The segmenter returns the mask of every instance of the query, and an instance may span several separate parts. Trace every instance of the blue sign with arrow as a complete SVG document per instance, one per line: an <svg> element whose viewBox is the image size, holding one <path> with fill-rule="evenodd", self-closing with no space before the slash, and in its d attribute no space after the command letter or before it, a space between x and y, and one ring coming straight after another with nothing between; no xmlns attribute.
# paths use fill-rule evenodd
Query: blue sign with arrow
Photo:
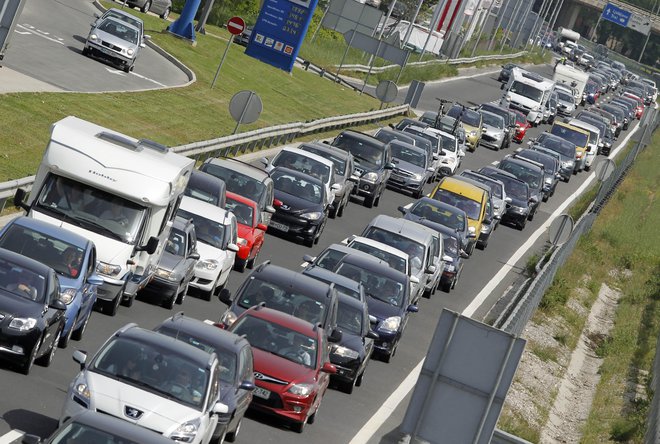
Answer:
<svg viewBox="0 0 660 444"><path fill-rule="evenodd" d="M601 17L606 20L610 21L624 27L627 27L630 18L632 14L631 12L623 9L616 6L611 3L607 3L607 4L603 10Z"/></svg>

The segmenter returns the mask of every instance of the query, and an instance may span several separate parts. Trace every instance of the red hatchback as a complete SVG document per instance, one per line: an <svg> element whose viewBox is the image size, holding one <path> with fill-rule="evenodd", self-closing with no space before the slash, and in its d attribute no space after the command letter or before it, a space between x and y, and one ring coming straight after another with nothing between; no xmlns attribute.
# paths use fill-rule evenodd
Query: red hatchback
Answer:
<svg viewBox="0 0 660 444"><path fill-rule="evenodd" d="M239 250L236 255L234 268L238 271L244 271L246 267L252 269L263 244L267 227L260 219L261 214L257 207L257 203L240 195L227 191L226 194L226 209L235 215L238 225L238 242Z"/></svg>
<svg viewBox="0 0 660 444"><path fill-rule="evenodd" d="M336 373L336 368L329 361L326 333L324 329L285 313L261 306L251 307L238 317L229 330L240 336L244 335L252 347L254 360L254 372L256 388L254 392L251 407L282 417L291 422L295 431L301 433L307 423L312 424L328 386L331 374Z"/></svg>
<svg viewBox="0 0 660 444"><path fill-rule="evenodd" d="M513 136L513 140L518 143L522 143L526 133L526 130L532 125L527 121L526 117L522 112L511 109L515 112L516 118L516 125L515 132Z"/></svg>

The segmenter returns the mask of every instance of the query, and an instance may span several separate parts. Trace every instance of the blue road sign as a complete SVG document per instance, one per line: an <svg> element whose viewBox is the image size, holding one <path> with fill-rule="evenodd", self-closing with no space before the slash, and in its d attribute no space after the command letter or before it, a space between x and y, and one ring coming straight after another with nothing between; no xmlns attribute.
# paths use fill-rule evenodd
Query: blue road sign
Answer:
<svg viewBox="0 0 660 444"><path fill-rule="evenodd" d="M250 40L245 52L246 54L271 65L289 72L293 69L294 63L310 22L318 0L264 0L260 13L251 34Z"/></svg>
<svg viewBox="0 0 660 444"><path fill-rule="evenodd" d="M631 16L631 12L623 9L616 6L611 3L608 3L603 10L601 18L615 23L621 26L626 27Z"/></svg>

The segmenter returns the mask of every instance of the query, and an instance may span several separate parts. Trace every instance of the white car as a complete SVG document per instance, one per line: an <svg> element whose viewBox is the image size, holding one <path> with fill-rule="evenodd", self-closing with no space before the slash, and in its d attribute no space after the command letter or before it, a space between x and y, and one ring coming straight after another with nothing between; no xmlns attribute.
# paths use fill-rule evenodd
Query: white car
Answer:
<svg viewBox="0 0 660 444"><path fill-rule="evenodd" d="M176 442L204 444L221 440L226 431L226 423L219 418L228 412L228 406L219 401L219 386L216 382L220 377L221 368L217 355L155 332L140 328L135 324L128 324L113 334L88 362L86 352L75 350L72 358L81 366L81 370L70 384L60 419L60 425L72 417L86 411L97 411L154 431Z"/></svg>
<svg viewBox="0 0 660 444"><path fill-rule="evenodd" d="M425 131L434 133L441 138L441 146L443 154L439 155L439 172L443 176L450 176L455 174L459 167L465 154L465 152L460 148L458 139L453 135L444 131L439 130L432 128L426 128Z"/></svg>
<svg viewBox="0 0 660 444"><path fill-rule="evenodd" d="M192 219L194 224L197 238L197 247L200 257L195 267L193 278L190 282L190 286L203 292L207 300L211 299L213 295L226 285L230 272L234 264L236 253L239 249L238 245L237 222L234 214L212 204L195 199L188 196L183 196L177 215L188 219Z"/></svg>
<svg viewBox="0 0 660 444"><path fill-rule="evenodd" d="M279 153L270 161L266 158L261 159L266 171L270 173L276 167L283 167L310 175L316 178L322 182L326 190L326 199L325 206L329 205L333 203L335 198L335 192L341 189L340 185L336 184L334 168L334 164L331 160L323 158L319 155L298 148L288 147L283 147Z"/></svg>

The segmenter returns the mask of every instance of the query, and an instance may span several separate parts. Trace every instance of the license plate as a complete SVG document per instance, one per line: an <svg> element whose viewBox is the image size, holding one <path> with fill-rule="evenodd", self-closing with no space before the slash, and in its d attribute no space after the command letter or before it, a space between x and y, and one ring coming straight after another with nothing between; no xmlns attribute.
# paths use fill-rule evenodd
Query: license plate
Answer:
<svg viewBox="0 0 660 444"><path fill-rule="evenodd" d="M289 231L289 227L286 225L281 223L275 222L271 220L270 225L271 226L276 229L282 231L287 232Z"/></svg>
<svg viewBox="0 0 660 444"><path fill-rule="evenodd" d="M256 387L253 393L256 396L265 399L269 399L270 395L271 392L268 390L262 388Z"/></svg>

